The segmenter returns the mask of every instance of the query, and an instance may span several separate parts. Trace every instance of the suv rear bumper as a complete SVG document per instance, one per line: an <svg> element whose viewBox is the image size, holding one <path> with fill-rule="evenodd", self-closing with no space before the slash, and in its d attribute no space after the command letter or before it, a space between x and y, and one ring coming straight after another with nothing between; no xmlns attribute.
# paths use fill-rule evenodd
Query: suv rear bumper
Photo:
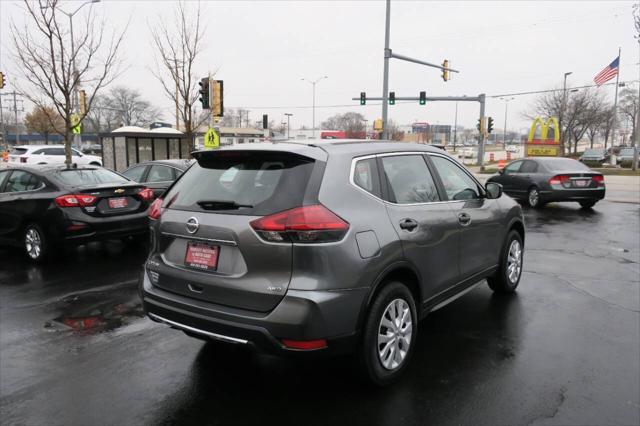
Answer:
<svg viewBox="0 0 640 426"><path fill-rule="evenodd" d="M160 289L151 283L147 273L142 272L139 288L145 312L150 319L201 337L234 344L247 345L258 351L279 354L313 353L319 355L335 355L344 354L354 351L357 340L357 327L359 315L369 290L365 288L340 291L305 291L289 290L282 300L271 312L261 313L223 306L192 299ZM286 348L281 339L304 341L327 339L327 347L313 350L299 350Z"/></svg>

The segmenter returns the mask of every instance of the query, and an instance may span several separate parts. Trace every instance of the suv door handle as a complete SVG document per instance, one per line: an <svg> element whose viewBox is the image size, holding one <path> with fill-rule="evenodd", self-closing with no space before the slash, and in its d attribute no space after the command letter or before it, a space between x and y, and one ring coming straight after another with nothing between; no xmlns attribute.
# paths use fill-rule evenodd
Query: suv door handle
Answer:
<svg viewBox="0 0 640 426"><path fill-rule="evenodd" d="M401 229L406 230L410 232L412 231L418 227L418 223L415 219L406 218L401 221L399 225Z"/></svg>
<svg viewBox="0 0 640 426"><path fill-rule="evenodd" d="M471 216L467 213L463 212L458 214L458 219L459 223L463 226L466 226L470 224L471 222Z"/></svg>

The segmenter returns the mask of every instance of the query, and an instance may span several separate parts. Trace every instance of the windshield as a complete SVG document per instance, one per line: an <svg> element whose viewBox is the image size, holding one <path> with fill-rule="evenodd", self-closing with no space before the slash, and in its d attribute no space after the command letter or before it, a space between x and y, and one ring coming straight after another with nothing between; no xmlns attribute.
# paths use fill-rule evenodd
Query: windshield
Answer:
<svg viewBox="0 0 640 426"><path fill-rule="evenodd" d="M549 159L543 162L546 168L553 172L562 171L590 171L589 167L580 162L579 161L567 158L558 158L556 159Z"/></svg>
<svg viewBox="0 0 640 426"><path fill-rule="evenodd" d="M286 152L223 151L203 155L197 163L192 166L170 190L164 198L171 201L170 208L174 209L199 211L204 210L220 210L230 214L264 215L300 206L303 199L310 173L313 167L313 160Z"/></svg>
<svg viewBox="0 0 640 426"><path fill-rule="evenodd" d="M57 175L58 179L67 185L76 186L103 184L122 184L132 182L118 174L106 169L68 169L66 170L61 170Z"/></svg>
<svg viewBox="0 0 640 426"><path fill-rule="evenodd" d="M634 154L634 149L632 148L626 148L621 150L619 155L622 156L633 156Z"/></svg>
<svg viewBox="0 0 640 426"><path fill-rule="evenodd" d="M589 149L585 151L583 155L593 156L596 155L603 155L603 150L597 149Z"/></svg>

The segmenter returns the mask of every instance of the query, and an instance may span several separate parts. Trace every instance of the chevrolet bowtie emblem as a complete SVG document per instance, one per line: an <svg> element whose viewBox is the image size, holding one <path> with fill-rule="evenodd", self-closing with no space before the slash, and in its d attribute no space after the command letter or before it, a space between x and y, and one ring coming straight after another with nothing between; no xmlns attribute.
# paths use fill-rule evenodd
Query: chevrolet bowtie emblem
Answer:
<svg viewBox="0 0 640 426"><path fill-rule="evenodd" d="M125 192L125 190L123 189L117 189L113 191L115 192L113 193L119 194Z"/></svg>

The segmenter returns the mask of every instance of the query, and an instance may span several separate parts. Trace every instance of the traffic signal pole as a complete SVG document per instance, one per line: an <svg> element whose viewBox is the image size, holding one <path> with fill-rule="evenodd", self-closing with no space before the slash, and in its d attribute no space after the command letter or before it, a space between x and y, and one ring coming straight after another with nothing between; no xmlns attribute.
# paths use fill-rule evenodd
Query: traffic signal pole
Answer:
<svg viewBox="0 0 640 426"><path fill-rule="evenodd" d="M478 156L478 165L480 166L480 170L484 172L484 158L485 148L486 132L481 128L479 141ZM486 97L484 93L478 96L480 104L480 118L481 122L484 122L485 116L485 105Z"/></svg>
<svg viewBox="0 0 640 426"><path fill-rule="evenodd" d="M378 99L382 101L382 114L383 126L382 139L388 139L388 124L387 126L388 110L389 82L389 59L393 58L415 63L439 69L445 71L459 73L459 71L452 69L447 66L439 65L406 56L400 54L394 53L390 47L390 18L391 0L386 0L385 36L384 60L383 81L383 89L382 98ZM449 64L446 60L444 64ZM377 98L367 98L373 100ZM401 99L396 97L397 101Z"/></svg>

